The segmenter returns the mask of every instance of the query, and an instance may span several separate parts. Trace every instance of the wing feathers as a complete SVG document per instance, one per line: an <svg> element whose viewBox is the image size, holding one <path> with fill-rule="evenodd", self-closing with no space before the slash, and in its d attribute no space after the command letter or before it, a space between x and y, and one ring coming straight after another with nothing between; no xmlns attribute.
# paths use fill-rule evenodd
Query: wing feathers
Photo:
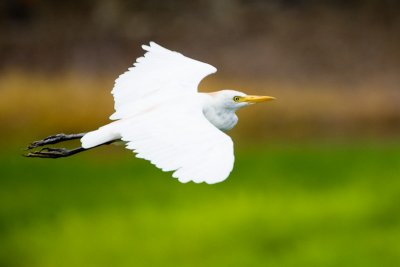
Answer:
<svg viewBox="0 0 400 267"><path fill-rule="evenodd" d="M153 42L148 45L143 45L142 48L147 51L143 57L139 57L131 68L117 79L112 92L115 102L115 112L110 118L118 121L118 131L122 140L127 142L126 147L137 153L136 157L148 160L157 167L164 171L174 171L173 176L181 182L193 181L197 183L201 182L214 183L222 181L227 178L232 169L234 160L232 139L213 126L204 116L202 112L202 101L200 96L197 92L197 86L204 77L215 72L216 68L208 64L186 57L179 53L171 51L160 46Z"/></svg>

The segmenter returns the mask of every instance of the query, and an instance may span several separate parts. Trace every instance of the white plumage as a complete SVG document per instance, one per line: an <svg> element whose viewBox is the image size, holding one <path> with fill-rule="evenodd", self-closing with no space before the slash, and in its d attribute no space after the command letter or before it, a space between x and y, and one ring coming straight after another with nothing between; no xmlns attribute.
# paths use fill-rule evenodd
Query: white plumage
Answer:
<svg viewBox="0 0 400 267"><path fill-rule="evenodd" d="M113 140L120 139L126 142L126 147L134 151L138 158L146 159L163 171L174 171L173 176L181 182L193 181L197 183L204 182L211 184L223 181L228 177L233 167L234 160L233 143L230 137L223 132L230 129L237 123L236 110L252 103L274 99L270 97L247 96L240 92L229 90L208 94L196 92L198 85L203 78L210 74L216 72L216 68L208 64L188 58L179 53L171 51L151 42L149 46L142 46L147 51L143 57L138 58L132 67L118 78L112 91L115 102L115 113L109 118L115 121L87 134L81 139L82 148L91 148Z"/></svg>

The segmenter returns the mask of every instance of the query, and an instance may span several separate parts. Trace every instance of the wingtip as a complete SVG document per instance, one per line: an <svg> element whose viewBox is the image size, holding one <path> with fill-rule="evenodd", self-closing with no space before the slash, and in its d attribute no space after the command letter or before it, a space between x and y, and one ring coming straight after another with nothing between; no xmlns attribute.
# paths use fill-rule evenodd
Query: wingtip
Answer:
<svg viewBox="0 0 400 267"><path fill-rule="evenodd" d="M217 72L217 68L209 64L210 65L212 69L212 73L216 73Z"/></svg>
<svg viewBox="0 0 400 267"><path fill-rule="evenodd" d="M143 50L148 51L150 50L150 46L146 45L143 45L141 46Z"/></svg>

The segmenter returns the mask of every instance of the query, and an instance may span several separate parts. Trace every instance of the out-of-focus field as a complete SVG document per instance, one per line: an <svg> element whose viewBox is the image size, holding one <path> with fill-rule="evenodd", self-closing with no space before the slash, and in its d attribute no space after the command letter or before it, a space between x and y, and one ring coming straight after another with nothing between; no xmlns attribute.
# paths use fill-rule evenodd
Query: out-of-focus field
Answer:
<svg viewBox="0 0 400 267"><path fill-rule="evenodd" d="M240 123L230 134L235 141L236 157L235 170L226 182L215 185L181 184L143 160L135 159L131 152L115 146L107 146L69 158L56 160L22 158L23 148L30 142L58 132L86 132L108 122L107 118L113 111L113 100L110 93L115 77L98 77L77 75L47 76L8 73L0 78L0 122L2 126L0 161L0 266L10 267L83 266L347 266L400 266L400 158L398 92L391 90L377 90L376 84L358 88L324 88L267 83L253 81L249 82L209 78L200 87L205 91L234 88L250 93L274 95L279 100L239 111Z"/></svg>
<svg viewBox="0 0 400 267"><path fill-rule="evenodd" d="M0 154L0 266L42 267L49 266L278 266L400 266L400 143L375 144L371 143L336 144L330 143L291 145L278 144L247 147L237 144L236 167L227 182L211 186L203 184L182 184L143 161L133 157L130 152L114 146L109 146L68 159L52 160L31 159L20 157L16 148L22 144L7 144Z"/></svg>

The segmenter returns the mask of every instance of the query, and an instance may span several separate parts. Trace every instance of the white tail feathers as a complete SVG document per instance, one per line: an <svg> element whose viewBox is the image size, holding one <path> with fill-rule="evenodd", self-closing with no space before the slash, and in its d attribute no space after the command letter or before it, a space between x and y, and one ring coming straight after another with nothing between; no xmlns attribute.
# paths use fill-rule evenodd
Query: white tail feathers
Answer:
<svg viewBox="0 0 400 267"><path fill-rule="evenodd" d="M116 123L115 122L104 126L94 131L89 132L82 137L81 140L82 147L86 149L101 145L114 140L120 139L121 137L119 133L115 131L116 126L115 128Z"/></svg>

